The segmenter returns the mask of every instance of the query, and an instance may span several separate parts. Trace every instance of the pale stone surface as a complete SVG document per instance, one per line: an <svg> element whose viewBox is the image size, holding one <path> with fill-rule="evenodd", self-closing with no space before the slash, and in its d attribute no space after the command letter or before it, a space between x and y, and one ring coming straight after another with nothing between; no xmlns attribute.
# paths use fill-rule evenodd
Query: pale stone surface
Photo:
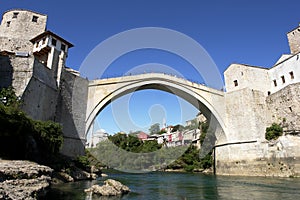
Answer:
<svg viewBox="0 0 300 200"><path fill-rule="evenodd" d="M291 132L299 132L300 130L300 108L299 104L300 96L300 84L296 82L296 84L289 85L283 89L279 92L274 93L267 97L266 101L268 109L268 113L270 113L270 123L274 122L283 124L284 130L284 131Z"/></svg>
<svg viewBox="0 0 300 200"><path fill-rule="evenodd" d="M96 185L94 185L90 188L85 190L85 192L89 193L96 194L103 196L114 196L126 194L130 192L130 190L129 188L118 181L111 179L109 179L103 182L106 184L102 186Z"/></svg>
<svg viewBox="0 0 300 200"><path fill-rule="evenodd" d="M47 17L46 15L31 11L20 9L16 9L5 12L2 17L2 21L0 27L0 36L4 37L13 38L22 38L28 40L28 41L34 37L45 31L46 27ZM33 20L34 15L37 19L38 20L34 21ZM14 17L14 13L18 13L16 17Z"/></svg>
<svg viewBox="0 0 300 200"><path fill-rule="evenodd" d="M9 199L13 200L30 199L36 199L39 193L44 191L50 185L51 177L53 170L47 166L39 165L35 163L27 161L16 161L0 160L0 199Z"/></svg>
<svg viewBox="0 0 300 200"><path fill-rule="evenodd" d="M263 141L255 143L243 144L238 144L229 146L217 147L216 150L216 158L217 156L216 165L217 168L216 173L222 175L232 175L255 176L268 176L291 177L300 177L300 152L299 148L300 142L300 136L294 136L288 135L279 137L278 140L272 141L271 142ZM225 154L224 153L228 156L222 158L221 154Z"/></svg>
<svg viewBox="0 0 300 200"><path fill-rule="evenodd" d="M288 40L290 48L290 52L293 54L295 54L299 52L300 50L300 26L297 27L291 31L287 33Z"/></svg>

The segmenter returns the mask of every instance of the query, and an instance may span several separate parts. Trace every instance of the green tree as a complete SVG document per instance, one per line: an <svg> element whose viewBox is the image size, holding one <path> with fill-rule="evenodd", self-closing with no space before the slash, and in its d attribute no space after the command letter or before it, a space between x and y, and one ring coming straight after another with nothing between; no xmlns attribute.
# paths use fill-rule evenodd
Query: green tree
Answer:
<svg viewBox="0 0 300 200"><path fill-rule="evenodd" d="M177 125L175 125L172 130L172 132L181 131L182 131L184 130L184 126L183 126L179 124Z"/></svg>
<svg viewBox="0 0 300 200"><path fill-rule="evenodd" d="M266 139L270 141L271 140L276 139L283 134L283 129L279 124L275 123L274 122L271 126L266 128Z"/></svg>
<svg viewBox="0 0 300 200"><path fill-rule="evenodd" d="M160 124L158 123L154 123L156 124L151 125L149 129L149 131L151 135L156 134L160 132Z"/></svg>

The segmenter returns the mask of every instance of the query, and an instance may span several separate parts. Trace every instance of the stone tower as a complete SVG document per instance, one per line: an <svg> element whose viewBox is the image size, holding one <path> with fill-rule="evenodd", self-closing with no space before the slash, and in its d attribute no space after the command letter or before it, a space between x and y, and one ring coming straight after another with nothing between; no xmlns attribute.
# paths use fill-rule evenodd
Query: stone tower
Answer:
<svg viewBox="0 0 300 200"><path fill-rule="evenodd" d="M289 42L290 50L291 54L295 54L300 52L300 23L299 26L291 31L287 33L288 41Z"/></svg>
<svg viewBox="0 0 300 200"><path fill-rule="evenodd" d="M40 34L44 32L46 28L47 16L45 15L30 11L19 9L11 10L4 13L2 17L0 28L0 50L12 51L27 52L32 51L33 45L29 40Z"/></svg>

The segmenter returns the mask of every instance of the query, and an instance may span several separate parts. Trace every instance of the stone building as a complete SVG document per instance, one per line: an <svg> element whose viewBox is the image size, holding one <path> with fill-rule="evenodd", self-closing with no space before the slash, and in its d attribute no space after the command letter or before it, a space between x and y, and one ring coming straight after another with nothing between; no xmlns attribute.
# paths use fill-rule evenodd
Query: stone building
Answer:
<svg viewBox="0 0 300 200"><path fill-rule="evenodd" d="M22 109L30 116L34 119L43 120L52 120L63 124L63 129L65 138L64 143L73 145L63 145L62 153L69 155L74 155L82 153L84 149L84 140L81 140L77 133L85 130L84 120L85 116L85 106L72 106L72 102L81 100L85 102L83 94L87 84L84 79L80 78L79 73L65 67L65 63L68 53L69 48L74 47L71 43L61 37L46 29L47 21L47 16L36 12L20 9L8 10L3 14L0 29L0 88L11 86L15 89L16 95L21 97L23 101ZM71 89L76 86L74 82L84 87L75 94Z"/></svg>
<svg viewBox="0 0 300 200"><path fill-rule="evenodd" d="M242 117L238 119L245 119L249 122L242 122L233 118L228 117L228 125L234 127L238 128L239 131L243 130L242 124L247 124L251 127L256 128L252 131L258 130L257 134L257 138L263 139L264 128L274 122L279 123L284 123L285 129L287 131L296 131L300 130L300 115L298 114L300 110L299 102L300 92L299 94L300 72L300 27L298 27L287 34L290 50L290 54L283 54L273 67L267 68L242 64L231 64L224 73L224 76L226 88L226 110L228 115L237 117L248 115L248 118ZM245 132L249 127L245 127ZM260 131L261 136L258 135Z"/></svg>

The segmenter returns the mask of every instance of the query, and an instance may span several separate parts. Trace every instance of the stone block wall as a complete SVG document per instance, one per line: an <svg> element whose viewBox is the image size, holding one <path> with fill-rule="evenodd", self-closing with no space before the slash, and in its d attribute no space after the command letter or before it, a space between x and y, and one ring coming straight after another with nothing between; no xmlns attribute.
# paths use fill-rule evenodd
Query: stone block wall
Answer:
<svg viewBox="0 0 300 200"><path fill-rule="evenodd" d="M16 9L14 10L8 11L4 13L2 19L0 27L0 36L10 38L21 38L28 41L34 37L40 34L45 31L46 27L47 20L47 16L42 14L30 11L20 9Z"/></svg>
<svg viewBox="0 0 300 200"><path fill-rule="evenodd" d="M33 48L33 44L28 40L20 38L15 38L1 37L0 35L0 51L17 52L27 52L27 53L31 52Z"/></svg>
<svg viewBox="0 0 300 200"><path fill-rule="evenodd" d="M87 98L88 84L88 80L82 78L64 69L62 75L60 86L60 91L58 103L56 117L57 115L57 121L62 124L63 128L64 136L64 143L62 151L63 154L74 157L83 154L86 140L85 137L85 122L86 114Z"/></svg>
<svg viewBox="0 0 300 200"><path fill-rule="evenodd" d="M216 158L215 164L216 168L216 174L223 175L257 176L270 176L293 177L300 177L300 152L299 148L300 142L300 136L281 136L277 141L271 142L261 142L245 144L238 144L219 147L215 148ZM225 154L227 156L221 156Z"/></svg>
<svg viewBox="0 0 300 200"><path fill-rule="evenodd" d="M268 115L266 111L265 96L262 92L253 90L248 88L243 89L231 92L227 92L225 95L226 113L226 118L227 130L229 137L227 138L227 142L246 141L260 140L264 139L264 133L261 131L266 129L266 122L268 119Z"/></svg>
<svg viewBox="0 0 300 200"><path fill-rule="evenodd" d="M273 94L272 94L266 98L267 108L267 112L270 113L271 117L270 122L269 120L269 125L274 122L282 124L284 127L284 131L291 132L300 132L300 106L299 102L300 98L300 83L296 83L287 86L281 90Z"/></svg>
<svg viewBox="0 0 300 200"><path fill-rule="evenodd" d="M290 48L290 52L293 54L295 54L299 52L300 52L300 26L298 27L297 28L293 30L288 33L287 34L289 44Z"/></svg>

